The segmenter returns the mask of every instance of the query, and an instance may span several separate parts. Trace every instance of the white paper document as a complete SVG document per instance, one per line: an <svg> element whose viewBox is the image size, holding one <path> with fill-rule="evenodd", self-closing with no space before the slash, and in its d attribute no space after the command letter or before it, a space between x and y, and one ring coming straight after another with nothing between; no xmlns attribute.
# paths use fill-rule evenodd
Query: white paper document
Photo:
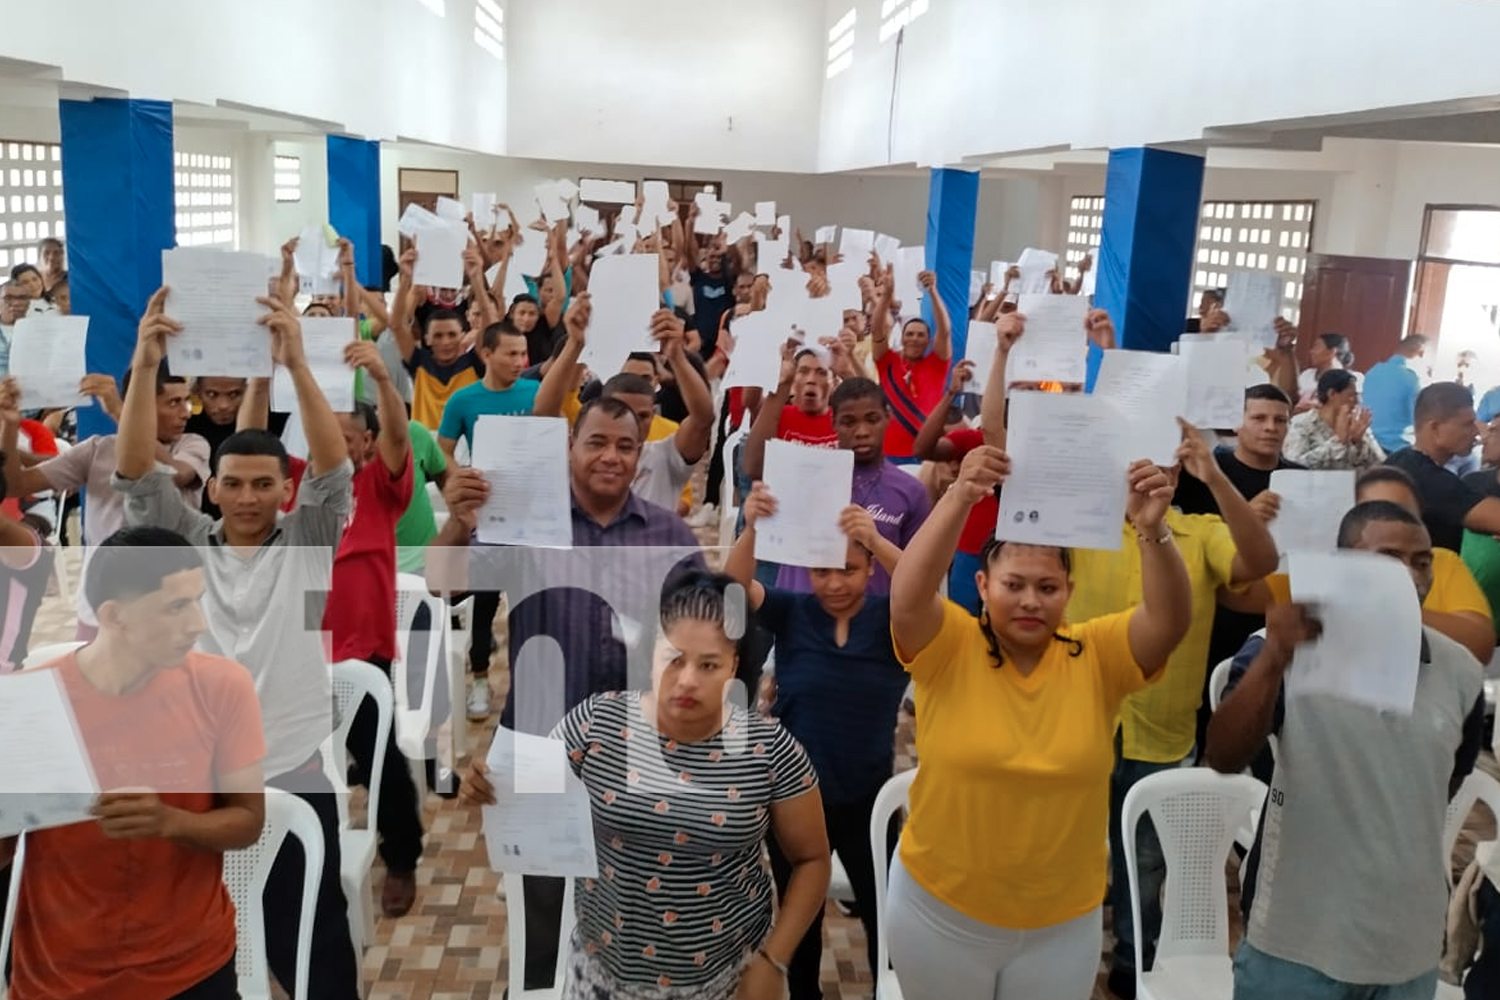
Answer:
<svg viewBox="0 0 1500 1000"><path fill-rule="evenodd" d="M868 264L862 259L846 258L843 262L827 266L825 274L829 287L829 297L838 303L840 310L863 310L863 298L859 283L859 279L868 273Z"/></svg>
<svg viewBox="0 0 1500 1000"><path fill-rule="evenodd" d="M1422 630L1420 601L1408 570L1399 560L1372 552L1341 550L1330 552L1294 552L1288 558L1291 596L1294 602L1310 605L1323 626L1319 640L1298 646L1284 678L1288 702L1308 696L1326 696L1408 716L1414 705L1421 654Z"/></svg>
<svg viewBox="0 0 1500 1000"><path fill-rule="evenodd" d="M570 218L567 201L559 187L559 182L549 181L536 186L534 191L537 202L546 223L551 227Z"/></svg>
<svg viewBox="0 0 1500 1000"><path fill-rule="evenodd" d="M865 266L868 256L873 249L875 235L873 231L867 230L846 228L842 231L839 251L847 261L854 261L861 266Z"/></svg>
<svg viewBox="0 0 1500 1000"><path fill-rule="evenodd" d="M413 269L413 284L426 287L451 289L462 287L464 271L463 254L469 243L470 235L464 223L443 219L434 224L420 228L415 238L418 257Z"/></svg>
<svg viewBox="0 0 1500 1000"><path fill-rule="evenodd" d="M894 264L900 245L900 239L883 234L877 234L872 248L882 264Z"/></svg>
<svg viewBox="0 0 1500 1000"><path fill-rule="evenodd" d="M1274 274L1249 271L1236 271L1229 274L1223 307L1230 319L1232 329L1246 335L1250 342L1262 350L1274 347L1276 340L1274 321L1280 316L1282 285L1282 279Z"/></svg>
<svg viewBox="0 0 1500 1000"><path fill-rule="evenodd" d="M771 227L776 224L776 201L755 202L755 221L757 226Z"/></svg>
<svg viewBox="0 0 1500 1000"><path fill-rule="evenodd" d="M992 301L1000 296L1005 286L1005 275L1011 264L992 260L988 277L988 282L992 287L986 301Z"/></svg>
<svg viewBox="0 0 1500 1000"><path fill-rule="evenodd" d="M1021 294L1017 311L1026 317L1025 333L1014 343L1008 363L1008 381L1052 381L1081 384L1086 380L1088 345L1084 322L1088 309L1087 301L1078 296L1039 294Z"/></svg>
<svg viewBox="0 0 1500 1000"><path fill-rule="evenodd" d="M87 374L85 355L89 317L46 312L32 314L19 320L14 327L10 351L9 372L18 381L23 405L26 409L70 408L89 405L89 398L79 392L79 384Z"/></svg>
<svg viewBox="0 0 1500 1000"><path fill-rule="evenodd" d="M581 361L599 377L607 379L618 372L632 352L656 352L658 344L651 336L651 321L660 304L659 258L657 254L627 254L598 259L591 273L589 285L593 305L591 322Z"/></svg>
<svg viewBox="0 0 1500 1000"><path fill-rule="evenodd" d="M1120 425L1101 396L1020 391L1010 395L1007 445L1013 469L1001 492L996 538L1033 544L1107 550L1120 550L1127 493L1127 468Z"/></svg>
<svg viewBox="0 0 1500 1000"><path fill-rule="evenodd" d="M784 235L778 239L772 240L764 234L756 234L757 250L757 269L761 272L767 272L771 270L780 268L788 253L789 237Z"/></svg>
<svg viewBox="0 0 1500 1000"><path fill-rule="evenodd" d="M482 231L488 231L497 227L501 222L501 214L498 207L499 204L497 194L476 192L471 194L471 212L476 228Z"/></svg>
<svg viewBox="0 0 1500 1000"><path fill-rule="evenodd" d="M473 436L471 465L484 473L491 491L477 518L477 539L483 544L509 544L535 547L572 548L571 507L567 453L568 426L564 417L479 416Z"/></svg>
<svg viewBox="0 0 1500 1000"><path fill-rule="evenodd" d="M763 312L756 312L736 320L733 325L735 345L722 380L723 387L755 387L772 393L779 386L781 363L781 351L786 339L785 329L777 325Z"/></svg>
<svg viewBox="0 0 1500 1000"><path fill-rule="evenodd" d="M1246 344L1237 338L1201 340L1185 338L1193 335L1185 335L1178 352L1186 369L1185 376L1187 387L1185 419L1200 429L1236 429L1243 420L1247 356Z"/></svg>
<svg viewBox="0 0 1500 1000"><path fill-rule="evenodd" d="M997 327L995 323L975 320L970 320L968 327L964 359L974 363L972 377L965 387L965 392L982 396L986 390L998 345Z"/></svg>
<svg viewBox="0 0 1500 1000"><path fill-rule="evenodd" d="M190 247L163 250L163 284L170 289L165 305L165 314L183 325L181 333L167 339L167 361L173 375L192 376L269 377L272 370L271 333L257 320L268 311L255 300L267 295L267 259L263 255Z"/></svg>
<svg viewBox="0 0 1500 1000"><path fill-rule="evenodd" d="M908 315L915 315L918 311L918 305L926 293L919 282L918 277L926 268L925 245L915 247L903 247L897 250L894 262L894 290L893 299L901 303L903 312Z"/></svg>
<svg viewBox="0 0 1500 1000"><path fill-rule="evenodd" d="M810 345L818 344L823 339L837 337L842 327L844 306L832 294L814 299L803 290L800 294L793 293L791 300L792 305L791 320L795 336L800 342Z"/></svg>
<svg viewBox="0 0 1500 1000"><path fill-rule="evenodd" d="M357 338L355 320L351 317L304 317L301 321L304 350L311 373L335 413L351 413L354 409L355 372L344 361L344 349ZM277 412L295 412L297 400L294 383L288 370L277 364L273 378L271 408Z"/></svg>
<svg viewBox="0 0 1500 1000"><path fill-rule="evenodd" d="M100 790L59 675L54 669L0 674L0 773L0 837L8 837L25 830L61 826L91 819L89 812Z"/></svg>
<svg viewBox="0 0 1500 1000"><path fill-rule="evenodd" d="M968 305L971 309L977 304L983 291L983 287L986 281L986 274L982 271L970 271L970 279Z"/></svg>
<svg viewBox="0 0 1500 1000"><path fill-rule="evenodd" d="M1093 394L1106 400L1111 411L1110 424L1124 428L1120 440L1128 462L1146 458L1163 467L1172 466L1183 435L1176 419L1185 412L1187 389L1181 356L1140 351L1110 350L1104 352Z"/></svg>
<svg viewBox="0 0 1500 1000"><path fill-rule="evenodd" d="M726 225L724 232L726 242L733 244L750 236L754 229L754 217L748 213L742 213Z"/></svg>
<svg viewBox="0 0 1500 1000"><path fill-rule="evenodd" d="M410 202L405 208L398 222L398 230L400 234L409 238L414 238L419 230L434 223L438 218L434 213L415 202Z"/></svg>
<svg viewBox="0 0 1500 1000"><path fill-rule="evenodd" d="M816 228L814 245L821 246L833 243L838 226L833 225Z"/></svg>
<svg viewBox="0 0 1500 1000"><path fill-rule="evenodd" d="M847 564L848 539L838 526L841 511L851 503L854 452L842 449L816 448L773 439L765 444L764 482L779 506L774 516L762 519L756 524L755 556L760 560L812 568L842 568Z"/></svg>
<svg viewBox="0 0 1500 1000"><path fill-rule="evenodd" d="M574 212L574 222L579 232L592 235L601 235L606 231L597 210L586 205L580 205Z"/></svg>
<svg viewBox="0 0 1500 1000"><path fill-rule="evenodd" d="M445 196L438 196L436 203L436 213L440 218L455 222L464 223L468 213L466 208L462 202Z"/></svg>
<svg viewBox="0 0 1500 1000"><path fill-rule="evenodd" d="M633 203L637 196L635 183L628 181L585 179L580 182L580 197L582 201L604 204L626 204Z"/></svg>
<svg viewBox="0 0 1500 1000"><path fill-rule="evenodd" d="M490 780L494 788L496 803L482 809L482 825L490 865L495 871L535 876L598 877L598 865L589 792L568 761L564 742L500 728L487 755Z"/></svg>
<svg viewBox="0 0 1500 1000"><path fill-rule="evenodd" d="M1051 282L1048 275L1058 267L1058 256L1054 253L1027 247L1019 257L1016 265L1020 271L1020 279L1010 290L1023 294L1047 294L1051 292Z"/></svg>
<svg viewBox="0 0 1500 1000"><path fill-rule="evenodd" d="M694 233L698 235L715 235L723 228L723 216L720 210L716 194L710 189L695 195L695 204L698 210L698 214L694 224Z"/></svg>
<svg viewBox="0 0 1500 1000"><path fill-rule="evenodd" d="M315 295L336 293L338 289L337 278L339 271L337 241L337 235L330 225L313 225L304 228L298 238L293 256L301 291Z"/></svg>
<svg viewBox="0 0 1500 1000"><path fill-rule="evenodd" d="M1284 555L1300 552L1332 552L1337 546L1338 530L1343 517L1354 504L1356 474L1354 470L1298 470L1284 469L1272 471L1268 489L1280 497L1278 516L1268 526L1279 553Z"/></svg>

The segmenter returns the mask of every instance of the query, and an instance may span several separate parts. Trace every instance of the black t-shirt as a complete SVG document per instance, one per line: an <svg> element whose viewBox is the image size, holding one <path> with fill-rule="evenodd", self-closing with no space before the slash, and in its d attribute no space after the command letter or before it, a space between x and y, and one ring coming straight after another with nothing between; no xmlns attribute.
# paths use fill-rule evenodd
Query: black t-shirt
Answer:
<svg viewBox="0 0 1500 1000"><path fill-rule="evenodd" d="M565 336L565 327L561 318L555 327L548 326L544 314L539 316L535 328L525 335L528 349L528 363L533 367L548 361L560 339Z"/></svg>
<svg viewBox="0 0 1500 1000"><path fill-rule="evenodd" d="M200 435L208 442L211 458L216 455L220 447L236 430L236 424L217 424L203 411L192 415L186 423L185 432ZM272 411L269 415L268 431L279 438L285 429L289 414ZM203 512L216 519L221 516L221 511L209 498L209 491L205 488L203 492L200 507Z"/></svg>
<svg viewBox="0 0 1500 1000"><path fill-rule="evenodd" d="M1422 509L1422 516L1435 547L1447 548L1455 552L1461 551L1463 538L1463 522L1470 510L1485 499L1485 494L1414 448L1407 447L1387 457L1386 464L1403 470L1415 480Z"/></svg>
<svg viewBox="0 0 1500 1000"><path fill-rule="evenodd" d="M733 290L735 275L727 253L721 263L718 276L710 275L700 268L693 270L689 276L694 298L694 312L693 323L701 338L700 356L708 359L715 349L722 318L734 305Z"/></svg>

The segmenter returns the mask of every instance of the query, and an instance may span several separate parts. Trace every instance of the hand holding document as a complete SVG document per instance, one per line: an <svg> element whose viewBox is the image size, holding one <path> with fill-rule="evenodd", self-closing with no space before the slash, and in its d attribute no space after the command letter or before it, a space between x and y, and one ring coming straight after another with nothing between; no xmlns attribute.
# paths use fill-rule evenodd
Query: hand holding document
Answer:
<svg viewBox="0 0 1500 1000"><path fill-rule="evenodd" d="M972 376L966 388L967 392L981 396L985 393L998 346L998 340L996 323L974 320L969 321L964 360L973 362Z"/></svg>
<svg viewBox="0 0 1500 1000"><path fill-rule="evenodd" d="M888 265L895 263L897 253L900 248L900 239L883 234L877 234L873 248L875 253L881 262Z"/></svg>
<svg viewBox="0 0 1500 1000"><path fill-rule="evenodd" d="M1093 396L1105 399L1112 414L1105 421L1122 429L1123 458L1128 462L1145 458L1165 468L1175 464L1175 455L1182 438L1181 430L1176 421L1186 408L1187 385L1180 356L1140 351L1110 350L1104 352Z"/></svg>
<svg viewBox="0 0 1500 1000"><path fill-rule="evenodd" d="M476 228L483 232L488 232L500 226L502 220L496 193L484 193L476 192L471 194L472 215Z"/></svg>
<svg viewBox="0 0 1500 1000"><path fill-rule="evenodd" d="M344 361L344 348L357 339L355 320L351 317L304 317L300 320L304 352L311 373L335 413L348 413L354 411L355 393L355 374ZM271 408L277 412L293 412L298 409L295 386L288 369L276 364L273 380Z"/></svg>
<svg viewBox="0 0 1500 1000"><path fill-rule="evenodd" d="M1247 347L1243 340L1218 336L1197 337L1183 334L1178 352L1184 366L1187 390L1185 418L1197 427L1216 429L1233 429L1239 426L1243 418L1246 381Z"/></svg>
<svg viewBox="0 0 1500 1000"><path fill-rule="evenodd" d="M1041 294L1021 294L1016 310L1027 318L1025 332L1016 342L1009 359L1007 381L1048 381L1083 384L1087 375L1088 344L1084 321L1088 311L1088 302L1080 296Z"/></svg>
<svg viewBox="0 0 1500 1000"><path fill-rule="evenodd" d="M1049 274L1058 268L1058 256L1054 253L1027 247L1019 257L1016 265L1020 271L1020 278L1012 290L1022 294L1050 294L1052 289Z"/></svg>
<svg viewBox="0 0 1500 1000"><path fill-rule="evenodd" d="M660 306L659 261L657 254L628 254L602 258L597 261L590 276L589 289L593 301L592 317L581 362L602 378L607 378L619 372L631 352L656 352L657 345L651 334L652 317Z"/></svg>
<svg viewBox="0 0 1500 1000"><path fill-rule="evenodd" d="M165 314L183 325L180 334L167 340L167 362L173 375L194 376L271 377L272 371L271 336L258 321L266 309L256 301L267 293L268 259L262 255L191 247L163 250L163 284L170 289L165 305Z"/></svg>
<svg viewBox="0 0 1500 1000"><path fill-rule="evenodd" d="M559 182L549 181L537 185L534 190L536 199L545 221L549 227L565 221L570 217L567 201L559 187Z"/></svg>
<svg viewBox="0 0 1500 1000"><path fill-rule="evenodd" d="M482 808L482 824L490 865L494 871L535 876L598 877L598 865L590 800L586 786L571 768L563 741L499 728L487 756L488 776L494 790L496 803Z"/></svg>
<svg viewBox="0 0 1500 1000"><path fill-rule="evenodd" d="M490 488L489 497L477 515L477 539L484 544L509 544L535 547L572 548L571 502L567 453L567 422L559 417L485 416L479 416L474 430L471 465L484 473Z"/></svg>
<svg viewBox="0 0 1500 1000"><path fill-rule="evenodd" d="M1355 470L1303 470L1281 469L1272 472L1268 490L1280 497L1279 513L1268 526L1279 553L1286 555L1299 552L1332 552L1337 546L1337 535L1342 519L1355 501Z"/></svg>
<svg viewBox="0 0 1500 1000"><path fill-rule="evenodd" d="M1278 340L1273 322L1279 317L1283 281L1276 274L1248 271L1236 271L1229 274L1225 295L1224 310L1228 315L1233 329L1245 335L1251 344L1261 350L1273 348Z"/></svg>
<svg viewBox="0 0 1500 1000"><path fill-rule="evenodd" d="M66 693L55 670L35 670L0 675L0 770L0 837L12 836L24 830L62 826L92 819L89 811L100 791L88 754L82 742Z"/></svg>
<svg viewBox="0 0 1500 1000"><path fill-rule="evenodd" d="M10 354L10 372L18 381L24 404L28 409L70 408L88 405L90 399L79 392L79 384L87 375L85 352L89 319L84 316L67 316L54 312L30 314L15 323Z"/></svg>
<svg viewBox="0 0 1500 1000"><path fill-rule="evenodd" d="M1127 497L1127 460L1121 426L1101 396L1019 391L1010 396L1007 447L1013 468L1001 491L996 537L1024 543L1108 550L1120 550Z"/></svg>
<svg viewBox="0 0 1500 1000"><path fill-rule="evenodd" d="M991 290L986 301L992 301L1001 295L1006 283L1005 276L1011 265L1005 262L991 261L988 282L991 286Z"/></svg>
<svg viewBox="0 0 1500 1000"><path fill-rule="evenodd" d="M433 224L420 227L415 237L418 256L412 272L414 284L431 288L460 288L464 279L464 266L463 255L470 241L470 235L465 223L438 218Z"/></svg>
<svg viewBox="0 0 1500 1000"><path fill-rule="evenodd" d="M293 255L301 291L314 295L333 294L338 291L339 256L336 232L329 225L313 225L304 228L298 238Z"/></svg>
<svg viewBox="0 0 1500 1000"><path fill-rule="evenodd" d="M765 444L764 481L779 505L776 514L758 521L755 549L756 559L809 568L843 568L847 562L848 540L839 527L840 512L852 502L853 452L841 449L815 448L773 439Z"/></svg>
<svg viewBox="0 0 1500 1000"><path fill-rule="evenodd" d="M755 312L734 321L732 331L736 343L722 381L724 387L753 387L773 393L779 384L782 360L781 349L787 339L785 330L769 320L764 312Z"/></svg>
<svg viewBox="0 0 1500 1000"><path fill-rule="evenodd" d="M1408 716L1414 705L1421 655L1422 629L1420 601L1408 570L1399 560L1372 552L1341 550L1330 552L1294 552L1288 557L1292 601L1310 606L1323 627L1319 639L1297 647L1285 677L1287 699L1322 695Z"/></svg>

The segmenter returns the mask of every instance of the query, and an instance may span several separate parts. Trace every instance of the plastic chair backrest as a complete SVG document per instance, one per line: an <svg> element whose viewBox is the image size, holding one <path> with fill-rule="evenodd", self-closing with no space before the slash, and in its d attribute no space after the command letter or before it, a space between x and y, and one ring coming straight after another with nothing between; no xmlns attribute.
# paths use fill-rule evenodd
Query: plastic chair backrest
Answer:
<svg viewBox="0 0 1500 1000"><path fill-rule="evenodd" d="M10 878L3 923L0 927L0 987L8 986L8 970L10 963L10 947L13 924L17 908L26 837L24 833L18 837L14 856L10 866ZM0 988L0 995L4 995L4 990Z"/></svg>
<svg viewBox="0 0 1500 1000"><path fill-rule="evenodd" d="M396 740L403 754L411 760L420 761L426 757L426 742L434 726L435 695L444 649L442 620L447 612L443 601L428 592L424 578L413 574L397 574L397 639L398 655L393 664L394 707ZM413 629L418 611L424 606L429 610L429 623L424 642ZM422 692L419 705L410 705L411 678L415 670ZM411 651L422 646L422 663L415 663ZM455 703L450 690L450 707Z"/></svg>
<svg viewBox="0 0 1500 1000"><path fill-rule="evenodd" d="M361 660L343 660L332 665L332 688L339 715L339 724L332 738L335 762L343 759L342 750L345 746L358 708L366 697L373 699L377 709L375 740L371 758L365 762L368 775L367 826L373 829L378 810L385 755L390 736L393 713L393 695L391 681L376 667ZM342 787L345 769L339 768L337 787Z"/></svg>
<svg viewBox="0 0 1500 1000"><path fill-rule="evenodd" d="M1467 776L1458 791L1451 800L1447 810L1444 829L1444 870L1452 888L1452 859L1457 842L1463 828L1476 804L1482 802L1486 805L1496 820L1500 823L1500 782L1486 773L1476 769Z"/></svg>
<svg viewBox="0 0 1500 1000"><path fill-rule="evenodd" d="M69 641L44 645L30 650L22 663L22 670L38 667L65 656L87 644L83 641Z"/></svg>
<svg viewBox="0 0 1500 1000"><path fill-rule="evenodd" d="M321 824L313 807L290 793L267 787L265 798L265 823L259 840L248 848L224 853L223 877L236 911L237 950L235 959L238 987L243 1000L271 1000L262 896L267 877L287 836L299 839L304 853L304 881L298 932L294 996L307 996L312 932L325 847Z"/></svg>
<svg viewBox="0 0 1500 1000"><path fill-rule="evenodd" d="M1250 822L1251 813L1264 803L1268 789L1261 781L1246 775L1223 775L1208 768L1178 768L1154 774L1135 784L1126 795L1122 818L1122 843L1133 848L1125 850L1134 926L1141 927L1138 866L1134 846L1139 819L1149 813L1160 841L1167 868L1161 931L1156 953L1158 963L1176 957L1228 957L1229 935L1225 863L1239 831ZM1144 968L1140 935L1136 936L1136 969Z"/></svg>
<svg viewBox="0 0 1500 1000"><path fill-rule="evenodd" d="M908 808L910 790L918 772L913 769L896 774L885 783L876 798L871 817L870 838L874 868L877 918L877 983L890 967L887 933L886 906L889 861L887 856L889 824L896 812Z"/></svg>
<svg viewBox="0 0 1500 1000"><path fill-rule="evenodd" d="M576 879L566 878L556 963L553 983L550 988L528 990L524 988L526 944L526 926L523 875L502 873L502 882L505 892L508 953L510 957L508 981L508 996L514 1000L557 1000L561 997L571 938L576 920L574 904Z"/></svg>
<svg viewBox="0 0 1500 1000"><path fill-rule="evenodd" d="M1220 662L1212 671L1209 683L1209 699L1211 711L1217 711L1229 681L1233 660L1232 656Z"/></svg>

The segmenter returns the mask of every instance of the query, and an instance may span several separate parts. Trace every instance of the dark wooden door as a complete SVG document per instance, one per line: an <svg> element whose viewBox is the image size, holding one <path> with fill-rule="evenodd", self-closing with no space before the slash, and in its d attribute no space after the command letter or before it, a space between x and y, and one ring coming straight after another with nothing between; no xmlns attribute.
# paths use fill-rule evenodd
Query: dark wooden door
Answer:
<svg viewBox="0 0 1500 1000"><path fill-rule="evenodd" d="M1413 262L1402 260L1313 254L1308 257L1300 315L1298 352L1301 366L1308 366L1308 352L1314 337L1325 332L1339 332L1348 338L1356 358L1355 368L1362 371L1390 356L1405 333L1406 309Z"/></svg>

